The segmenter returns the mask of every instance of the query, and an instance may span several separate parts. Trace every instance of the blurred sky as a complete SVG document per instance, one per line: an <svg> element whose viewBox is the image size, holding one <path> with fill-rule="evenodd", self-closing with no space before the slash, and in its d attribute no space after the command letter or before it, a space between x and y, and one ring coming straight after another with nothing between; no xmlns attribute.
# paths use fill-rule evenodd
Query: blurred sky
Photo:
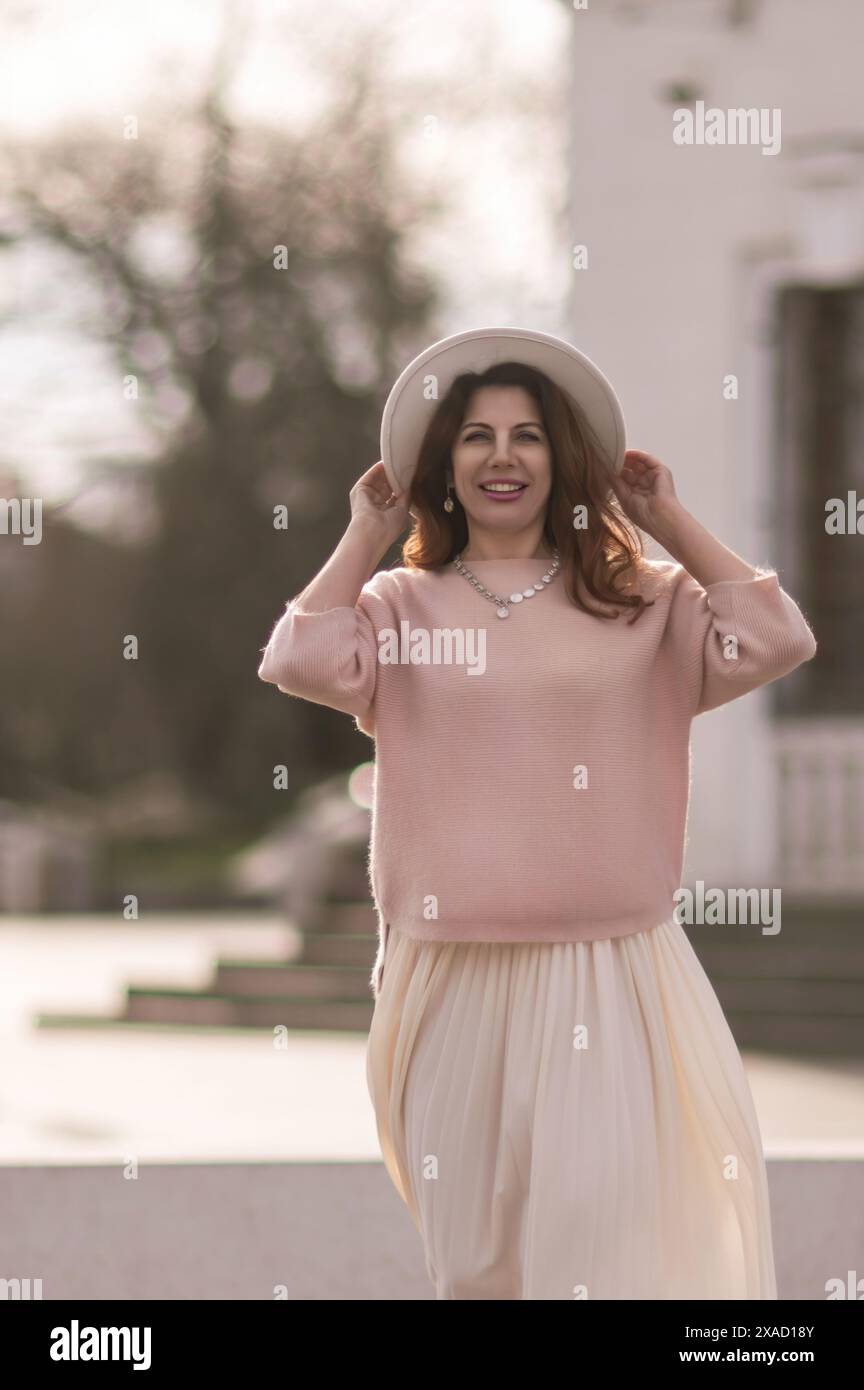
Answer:
<svg viewBox="0 0 864 1390"><path fill-rule="evenodd" d="M396 109L400 167L421 188L447 188L454 212L438 224L413 228L408 257L434 272L445 288L441 335L484 324L518 324L565 332L571 271L562 220L567 204L568 45L572 18L562 0L418 0L407 7L392 0L348 0L325 6L318 0L183 0L69 0L44 3L10 0L0 10L0 139L13 147L93 122L120 141L124 119L136 116L140 139L162 138L173 109L196 107L227 23L232 28L232 51L239 54L231 84L231 116L302 128L339 79L331 54L348 53L366 37L380 61L379 97L384 110ZM159 443L143 429L136 403L123 400L111 357L81 330L81 313L95 307L74 263L40 246L3 251L0 275L0 475L20 469L28 487L50 501L76 494L90 475L87 465L100 458L109 466L158 452ZM467 96L476 108L466 121L447 105L450 92ZM440 95L430 104L428 83L441 79ZM0 197L0 231L8 216Z"/></svg>

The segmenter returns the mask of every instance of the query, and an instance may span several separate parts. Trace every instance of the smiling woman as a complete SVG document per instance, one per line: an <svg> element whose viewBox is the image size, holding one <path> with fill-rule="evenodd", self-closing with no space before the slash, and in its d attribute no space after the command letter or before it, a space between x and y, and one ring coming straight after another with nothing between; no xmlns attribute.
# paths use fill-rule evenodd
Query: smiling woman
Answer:
<svg viewBox="0 0 864 1390"><path fill-rule="evenodd" d="M757 573L719 543L684 527L683 551L708 579L703 586L681 563L645 561L626 514L610 505L613 489L640 517L678 519L664 465L619 445L616 477L586 417L551 378L528 363L506 362L456 375L417 440L418 461L408 457L406 490L397 495L382 460L352 488L352 522L335 555L275 626L258 673L284 690L350 713L377 744L370 875L379 920L379 951L371 981L376 1002L367 1048L367 1081L386 1167L421 1235L438 1299L775 1299L776 1291L764 1154L741 1057L713 989L675 914L688 812L691 720L792 670L816 651L812 632L773 572ZM486 632L479 679L421 642L410 662L381 661L381 633ZM560 361L602 422L596 375L562 343ZM411 514L415 523L399 566L371 573ZM409 428L422 393L404 373ZM406 465L405 420L393 420L398 464ZM583 506L588 527L574 529L572 513Z"/></svg>

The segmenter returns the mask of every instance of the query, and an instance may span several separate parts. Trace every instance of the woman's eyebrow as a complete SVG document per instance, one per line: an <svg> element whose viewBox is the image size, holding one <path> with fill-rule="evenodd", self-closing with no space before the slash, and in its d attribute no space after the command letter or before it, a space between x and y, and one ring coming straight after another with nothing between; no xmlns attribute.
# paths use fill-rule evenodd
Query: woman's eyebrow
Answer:
<svg viewBox="0 0 864 1390"><path fill-rule="evenodd" d="M543 426L538 421L525 421L515 425L511 428L516 429L522 428L526 425L543 430ZM460 427L464 430L473 426L480 426L486 428L493 428L485 422L471 421Z"/></svg>

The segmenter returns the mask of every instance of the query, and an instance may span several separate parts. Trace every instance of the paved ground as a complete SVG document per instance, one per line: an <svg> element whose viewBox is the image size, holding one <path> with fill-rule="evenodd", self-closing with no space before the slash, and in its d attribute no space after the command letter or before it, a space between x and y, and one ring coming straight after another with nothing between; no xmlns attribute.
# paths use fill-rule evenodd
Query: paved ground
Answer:
<svg viewBox="0 0 864 1390"><path fill-rule="evenodd" d="M163 982L181 987L206 983L216 954L280 958L291 943L293 933L270 915L156 914L136 924L104 917L0 917L0 1163L89 1163L135 1157L153 1162L298 1159L343 1160L378 1158L377 1136L365 1078L365 1038L295 1033L281 1052L267 1034L159 1033L33 1029L32 1018L39 1011L115 1013L121 1005L125 985ZM799 1061L745 1052L744 1057L768 1157L864 1155L864 1062Z"/></svg>

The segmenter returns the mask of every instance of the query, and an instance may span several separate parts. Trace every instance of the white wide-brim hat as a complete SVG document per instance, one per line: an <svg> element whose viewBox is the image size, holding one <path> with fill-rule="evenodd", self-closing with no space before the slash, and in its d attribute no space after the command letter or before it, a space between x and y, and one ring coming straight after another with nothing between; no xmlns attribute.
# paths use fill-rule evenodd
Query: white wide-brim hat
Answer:
<svg viewBox="0 0 864 1390"><path fill-rule="evenodd" d="M402 491L410 485L418 460L420 446L432 415L457 375L467 371L481 372L499 362L514 360L541 370L567 394L586 416L616 473L621 469L625 454L625 423L620 403L609 381L586 355L565 340L537 331L515 328L482 328L452 335L432 344L411 361L396 380L384 407L381 428L381 456L392 491ZM429 393L429 378L435 378L435 393Z"/></svg>

